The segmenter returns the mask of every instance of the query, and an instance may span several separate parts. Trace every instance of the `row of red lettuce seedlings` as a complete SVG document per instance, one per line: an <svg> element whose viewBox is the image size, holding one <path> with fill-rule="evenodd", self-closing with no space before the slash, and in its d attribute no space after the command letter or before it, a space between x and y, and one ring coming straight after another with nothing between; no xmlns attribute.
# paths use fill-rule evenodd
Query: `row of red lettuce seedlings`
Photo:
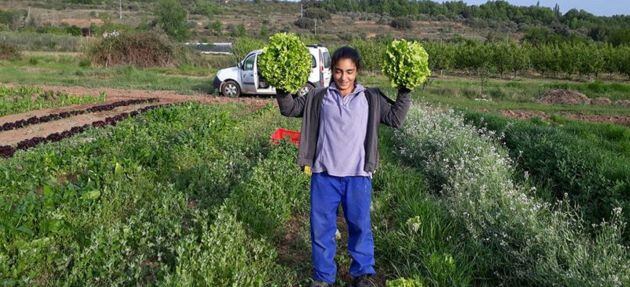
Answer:
<svg viewBox="0 0 630 287"><path fill-rule="evenodd" d="M117 122L122 120L156 108L171 105L169 104L162 105L149 106L127 113L123 113L111 117L107 117L104 121L96 121L90 124L74 127L68 130L58 133L53 133L45 137L35 137L21 141L14 147L10 145L4 145L0 146L0 157L8 158L14 155L17 150L25 150L34 147L40 143L55 142L82 132L91 127L97 128L109 125L115 126Z"/></svg>
<svg viewBox="0 0 630 287"><path fill-rule="evenodd" d="M76 110L52 114L40 117L36 116L11 122L6 123L0 126L0 131L4 131L22 128L28 126L61 119L83 114L112 110L118 107L138 104L147 103L153 103L160 100L156 98L151 98L149 99L136 99L119 101L108 104L106 104L95 106L82 110Z"/></svg>

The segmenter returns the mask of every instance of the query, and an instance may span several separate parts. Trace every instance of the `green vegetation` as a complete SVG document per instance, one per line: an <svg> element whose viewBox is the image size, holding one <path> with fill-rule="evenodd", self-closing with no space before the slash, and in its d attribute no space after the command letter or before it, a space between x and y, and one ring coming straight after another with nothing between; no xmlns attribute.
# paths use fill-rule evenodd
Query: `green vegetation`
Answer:
<svg viewBox="0 0 630 287"><path fill-rule="evenodd" d="M154 33L136 33L132 34L126 33L119 34L121 35L107 37L101 40L88 51L88 56L97 64L107 67L121 65L130 65L138 67L166 67L174 65L177 61L175 47L171 42Z"/></svg>
<svg viewBox="0 0 630 287"><path fill-rule="evenodd" d="M392 87L396 88L400 88L404 87L408 89L413 89L425 82L427 78L431 75L428 65L428 55L423 47L418 42L408 42L404 40L393 40L388 46L384 54L382 70L385 75L390 78Z"/></svg>
<svg viewBox="0 0 630 287"><path fill-rule="evenodd" d="M271 107L252 113L239 106L214 106L187 105L153 111L141 117L119 123L117 127L89 131L84 135L16 154L14 158L0 162L3 178L0 191L2 227L0 234L0 267L3 285L23 282L44 285L60 283L103 284L174 282L197 278L211 269L217 277L204 277L209 282L220 285L283 280L283 276L271 276L273 253L263 241L252 239L232 216L232 211L220 208L222 202L231 194L232 190L247 174L257 159L268 151L268 137L274 126L284 123ZM203 252L195 252L205 245ZM196 256L185 256L193 251Z"/></svg>
<svg viewBox="0 0 630 287"><path fill-rule="evenodd" d="M630 85L620 82L600 82L586 83L540 79L517 79L512 81L496 79L489 79L484 82L474 79L463 77L447 77L430 78L422 90L417 90L412 93L413 98L427 102L449 106L454 108L499 114L504 110L517 110L540 111L551 114L560 114L565 112L576 113L606 115L630 115L630 111L625 107L617 105L548 105L534 102L548 89L565 88L581 91L589 98L608 97L612 100L627 100L629 94L623 91ZM359 76L359 80L367 85L384 87L389 86L388 79L381 75L368 75Z"/></svg>
<svg viewBox="0 0 630 287"><path fill-rule="evenodd" d="M533 185L514 183L515 170L504 148L498 146L492 134L482 133L474 126L467 125L462 117L452 112L419 105L410 111L406 123L400 132L395 133L394 141L397 152L405 162L421 171L430 187L445 204L450 215L466 229L465 240L473 250L465 249L469 256L474 256L474 271L478 278L488 278L490 285L504 284L513 285L622 286L630 282L629 255L622 239L622 234L625 224L621 217L621 208L614 208L611 221L603 222L591 233L584 230L584 223L567 204L561 203L555 208L532 195ZM452 257L443 261L457 263Z"/></svg>
<svg viewBox="0 0 630 287"><path fill-rule="evenodd" d="M9 44L1 43L0 44L0 60L10 60L19 59L21 55L21 54L17 47L14 46Z"/></svg>
<svg viewBox="0 0 630 287"><path fill-rule="evenodd" d="M551 124L538 121L526 121L512 120L480 113L466 113L466 119L476 126L486 128L500 135L521 174L526 174L540 188L538 195L550 202L567 198L574 204L579 205L579 212L588 223L597 224L604 220L610 221L615 207L622 207L621 217L626 222L630 222L630 140L630 128L609 124L598 124L574 122L564 122L560 124ZM627 243L630 237L626 230L625 239Z"/></svg>
<svg viewBox="0 0 630 287"><path fill-rule="evenodd" d="M267 41L263 41L258 39L247 37L241 37L237 39L233 44L232 51L233 57L232 57L234 64L239 62L243 60L248 53L255 50L262 49L267 45Z"/></svg>
<svg viewBox="0 0 630 287"><path fill-rule="evenodd" d="M157 109L107 128L90 130L76 137L19 152L12 158L0 162L0 254L0 282L6 286L21 282L37 285L77 284L172 285L202 282L208 285L306 285L309 271L308 200L308 177L295 165L296 147L288 143L270 147L269 136L275 127L298 128L299 121L281 117L273 105L257 110L240 105L184 105ZM495 285L500 283L585 286L602 285L621 286L628 281L626 248L619 237L623 229L621 215L615 208L610 222L586 232L568 204L555 207L540 202L529 189L534 181L516 182L514 170L505 150L497 145L493 137L465 124L461 116L420 105L413 109L402 132L382 129L380 141L382 163L374 178L373 222L379 272L387 286L448 286ZM620 144L625 140L613 137L614 129L606 133L593 129L591 135ZM339 247L338 259L341 266L349 263L348 255Z"/></svg>
<svg viewBox="0 0 630 287"><path fill-rule="evenodd" d="M39 88L25 87L19 87L15 88L0 86L0 116L2 116L34 110L46 108L61 107L76 104L101 103L105 101L105 95L103 94L96 96L87 95L83 96L75 95L70 95L60 92L45 91Z"/></svg>
<svg viewBox="0 0 630 287"><path fill-rule="evenodd" d="M186 13L187 13L181 5L180 1L172 0L159 0L156 10L157 21L161 28L170 36L179 41L187 40L190 34L186 21Z"/></svg>
<svg viewBox="0 0 630 287"><path fill-rule="evenodd" d="M481 27L508 29L514 32L542 33L545 41L584 41L588 40L605 41L615 45L630 44L630 33L628 29L630 25L630 16L619 15L610 17L596 16L583 10L571 9L563 15L557 4L553 9L536 5L526 7L513 5L505 1L492 1L479 5L468 5L462 1L449 1L442 3L431 1L410 1L406 0L388 1L351 0L327 0L320 2L312 2L306 7L322 7L333 13L348 12L360 12L384 14L394 17L408 16L418 19L426 19L463 21L472 27L483 28Z"/></svg>
<svg viewBox="0 0 630 287"><path fill-rule="evenodd" d="M46 34L42 34L34 32L24 32L0 31L0 39L2 39L5 44L11 45L16 47L22 51L53 51L76 52L81 51L82 48L85 47L89 40L84 38L68 35Z"/></svg>
<svg viewBox="0 0 630 287"><path fill-rule="evenodd" d="M225 67L226 63L233 64L229 59L213 56L206 57L195 66L185 64L175 67L136 68L132 66L107 67L89 66L82 59L71 54L39 54L28 54L19 61L2 62L0 66L0 78L7 82L19 84L38 85L69 85L98 88L103 87L138 89L161 90L173 90L185 93L194 93L198 92L207 93L212 91L210 79L216 69Z"/></svg>
<svg viewBox="0 0 630 287"><path fill-rule="evenodd" d="M533 70L545 76L550 77L578 78L591 77L597 78L603 74L617 74L630 77L630 46L623 46L615 47L608 45L585 43L577 43L547 44L536 46L511 42L483 42L469 40L452 43L444 42L426 42L422 44L429 55L429 66L432 71L448 72L463 71L473 75L483 76L494 75L501 77L508 75L527 75ZM371 55L372 52L383 51L389 43L390 39L382 39L375 41L353 40L351 45L356 47L362 55ZM368 70L375 71L382 69L382 63L378 62L374 63L369 62L365 65Z"/></svg>
<svg viewBox="0 0 630 287"><path fill-rule="evenodd" d="M303 42L295 34L279 33L270 37L268 45L263 50L258 61L261 75L268 81L270 85L282 90L292 93L296 92L307 82L311 69L311 56Z"/></svg>
<svg viewBox="0 0 630 287"><path fill-rule="evenodd" d="M621 105L548 105L535 102L548 89L578 90L591 99L630 100L630 84L618 80L630 75L629 17L598 17L576 10L560 15L559 8L517 7L500 0L473 7L460 2L328 0L307 3L303 25L330 24L331 12L344 12L345 20L373 21L415 31L413 20L452 20L470 26L524 33L520 42L488 40L422 41L428 55L428 66L436 73L412 93L413 100L441 106L414 106L401 132L382 127L380 134L381 165L374 176L373 224L380 284L388 286L630 286L627 221L630 217L630 128L616 125L567 121L564 113L595 115L630 116L630 109ZM277 127L299 129L299 121L282 118L272 104L257 110L249 106L184 104L155 110L102 129L91 129L77 136L16 153L14 158L0 160L0 285L107 285L305 286L309 284L308 177L295 165L296 147L287 142L272 147L268 136ZM77 37L77 28L70 25L43 25L26 19L26 10L0 11L0 77L3 83L168 90L186 93L211 92L211 79L217 69L232 66L251 51L265 47L267 34L292 28L290 22L281 28L270 18L253 39L243 23L221 24L219 6L209 0L181 1L161 0L128 3L129 10L146 10L148 16L138 26L112 21L108 12L91 15L105 21L102 26L91 25L93 33L119 31L122 35L98 41ZM23 87L0 87L0 116L44 108L105 101L104 95L76 96ZM349 33L339 37L362 53L365 68L357 80L364 85L381 87L388 95L396 94L387 77L381 73L382 57L394 37L379 35L373 40ZM162 31L178 42L194 36L199 27L208 27L211 34L234 36L234 56L194 56L176 44L149 33ZM255 13L294 12L296 4L263 2L225 6L220 9L246 18L253 4L259 8ZM116 6L113 0L56 0L32 4L48 8ZM506 109L545 113L548 118L522 121L499 117ZM299 37L306 44L323 42L333 53L338 36ZM337 255L341 275L351 259L342 247ZM212 24L194 28L200 18ZM3 56L19 50L21 57Z"/></svg>

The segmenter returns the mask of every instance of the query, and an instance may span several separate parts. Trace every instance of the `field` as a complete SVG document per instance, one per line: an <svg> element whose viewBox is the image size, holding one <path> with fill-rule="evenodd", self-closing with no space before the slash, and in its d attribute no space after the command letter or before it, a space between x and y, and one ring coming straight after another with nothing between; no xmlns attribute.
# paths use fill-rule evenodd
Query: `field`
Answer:
<svg viewBox="0 0 630 287"><path fill-rule="evenodd" d="M10 158L1 161L2 227L1 272L4 285L50 285L87 283L91 285L166 284L242 285L270 285L308 286L310 243L308 228L308 179L295 164L296 149L292 144L270 145L269 136L276 127L299 129L299 121L281 118L272 99L261 97L230 99L215 96L208 83L215 69L189 68L80 67L80 58L61 53L39 52L26 54L21 60L5 61L0 69L9 86L3 87L2 153ZM627 126L628 108L611 106L542 104L536 101L546 89L571 87L592 98L628 99L627 82L584 82L520 77L512 80L489 78L482 89L478 79L471 76L446 75L434 77L428 85L413 92L415 107L402 132L381 129L381 168L374 177L374 225L380 286L412 282L432 286L516 284L623 285L628 282L628 260L627 246L628 192L630 185L630 132ZM388 80L380 74L364 73L359 79L368 86L378 86L393 96ZM350 281L347 269L350 257L339 247L340 286ZM63 118L51 115L80 110L88 112ZM31 117L50 117L46 123L27 123ZM103 111L88 111L102 104L119 106ZM345 224L340 216L341 244L346 241ZM151 100L155 96L158 102L124 103L133 99ZM459 159L490 158L469 164ZM443 127L432 132L421 129L427 126ZM24 126L9 128L23 118ZM474 192L490 188L485 195ZM576 121L576 114L589 121ZM210 61L230 62L216 57Z"/></svg>
<svg viewBox="0 0 630 287"><path fill-rule="evenodd" d="M241 55L264 44L263 32L298 31L306 43L324 42L331 51L345 43L358 47L367 64L356 79L365 86L381 88L391 99L397 93L380 70L377 56L385 37L413 37L420 34L435 49L428 56L438 58L440 46L455 50L469 44L444 44L440 41L463 37L475 41L491 38L492 28L480 28L463 21L444 21L433 15L414 18L412 29L396 30L374 13L337 12L320 27L324 32L298 28L294 23L299 14L299 4L268 1L257 10L252 3L200 6L203 1L189 1L187 24L194 38L212 41L234 40L236 56L198 55L182 48L181 42L155 36L155 42L118 46L126 54L143 56L156 47L165 48L159 53L173 57L166 65L147 67L138 64L106 65L93 55L105 39L67 34L68 24L90 25L99 32L114 28L143 38L144 29L154 18L152 1L129 2L122 20L116 20L118 1L67 2L61 1L0 1L0 25L7 17L3 9L32 7L33 23L20 27L0 26L0 51L0 286L310 286L311 260L309 220L309 176L296 165L297 147L289 141L271 142L270 135L278 128L299 130L302 121L281 116L274 98L260 95L224 98L211 85L217 70L235 65ZM435 70L427 83L411 92L413 104L401 129L379 128L380 165L373 178L372 224L376 251L376 286L630 286L630 230L630 85L622 66L607 62L608 70L581 72L586 67L565 66L551 72L529 64L505 73L492 58L479 66L457 63L477 56L453 52L451 62L429 62ZM339 209L337 262L339 269L336 286L350 286L347 226ZM628 46L566 44L563 48L596 47L622 57ZM495 57L502 42L471 42ZM512 44L519 48L536 50L535 46ZM219 31L211 26L215 20L221 22ZM517 40L520 33L507 34Z"/></svg>

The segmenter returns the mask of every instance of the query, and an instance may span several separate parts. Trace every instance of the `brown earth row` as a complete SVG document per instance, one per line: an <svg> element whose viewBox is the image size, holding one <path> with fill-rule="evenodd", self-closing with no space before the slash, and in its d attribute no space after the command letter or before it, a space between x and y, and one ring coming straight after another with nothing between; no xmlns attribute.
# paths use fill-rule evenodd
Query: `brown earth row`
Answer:
<svg viewBox="0 0 630 287"><path fill-rule="evenodd" d="M127 113L138 110L145 107L156 105L153 103L143 103L145 104L140 104L118 107L112 110L79 115L63 119L29 126L14 130L5 131L0 133L0 145L15 145L24 140L36 137L44 137L44 138L53 133L60 133L64 131L69 130L74 127L81 126L99 121L103 121L108 117L112 117L123 113Z"/></svg>

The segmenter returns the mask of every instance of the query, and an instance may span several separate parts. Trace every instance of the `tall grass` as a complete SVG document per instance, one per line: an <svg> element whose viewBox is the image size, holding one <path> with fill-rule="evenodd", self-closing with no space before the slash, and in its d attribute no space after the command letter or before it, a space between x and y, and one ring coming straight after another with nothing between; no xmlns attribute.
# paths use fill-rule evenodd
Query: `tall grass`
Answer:
<svg viewBox="0 0 630 287"><path fill-rule="evenodd" d="M78 52L87 46L91 39L75 36L67 35L47 34L32 32L20 32L0 31L0 42L13 45L24 51L39 51Z"/></svg>

